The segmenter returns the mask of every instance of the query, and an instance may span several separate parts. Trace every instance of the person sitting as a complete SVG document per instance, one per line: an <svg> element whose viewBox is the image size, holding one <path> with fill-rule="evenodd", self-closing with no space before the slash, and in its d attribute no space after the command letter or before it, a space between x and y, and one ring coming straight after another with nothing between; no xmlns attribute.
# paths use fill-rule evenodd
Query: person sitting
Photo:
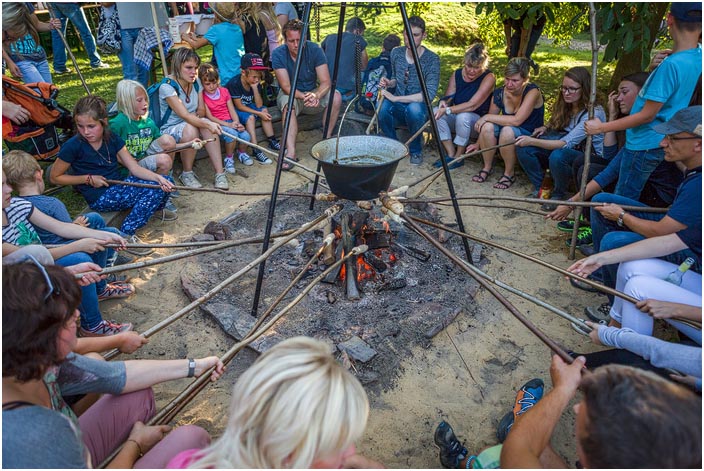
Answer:
<svg viewBox="0 0 704 471"><path fill-rule="evenodd" d="M218 136L223 132L218 124L198 115L197 110L203 110L205 105L202 101L202 96L199 92L201 85L198 79L198 71L201 61L200 57L192 50L188 48L177 48L173 54L171 60L171 73L168 77L176 87L169 83L162 83L159 89L159 100L162 122L160 128L161 133L171 135L177 143L187 143L199 138L205 140L216 138L204 145L215 173L214 182L214 187L218 189L229 190L229 184L224 170L220 144ZM201 188L202 185L193 171L196 153L196 148L188 148L180 152L183 170L179 178L183 185L193 188Z"/></svg>
<svg viewBox="0 0 704 471"><path fill-rule="evenodd" d="M272 64L280 89L277 99L277 103L283 114L286 114L290 94L294 94L294 109L291 115L286 143L286 157L294 161L298 161L296 154L296 137L298 133L297 115L301 113L308 114L318 114L323 110L323 129L326 125L327 113L327 107L332 106L329 125L324 138L329 138L337 121L342 99L338 91L331 91L331 80L324 52L318 45L310 41L306 43L302 57L298 57L299 44L301 40L301 32L303 28L303 22L296 20L291 20L284 25L282 33L284 37L285 44L278 47L272 54ZM292 90L291 80L294 76L295 67L298 60L302 61L295 90ZM282 162L283 170L289 170L293 167L290 162ZM332 93L333 99L329 100Z"/></svg>
<svg viewBox="0 0 704 471"><path fill-rule="evenodd" d="M240 121L233 104L232 98L227 88L221 86L220 78L218 70L210 64L202 64L199 69L199 75L203 85L202 100L205 105L205 114L206 118L220 126L222 133L222 138L225 142L225 152L224 167L226 172L234 175L236 171L233 153L237 146L238 152L238 160L244 165L248 166L253 165L253 161L246 151L247 147L246 142L250 141L250 135Z"/></svg>
<svg viewBox="0 0 704 471"><path fill-rule="evenodd" d="M355 453L355 442L363 435L369 411L368 399L362 386L355 377L333 358L328 345L321 341L305 337L295 337L283 341L263 353L238 379L233 388L228 424L222 436L205 449L194 449L183 451L168 463L168 468L249 468L253 469L368 468L384 467Z"/></svg>
<svg viewBox="0 0 704 471"><path fill-rule="evenodd" d="M110 467L125 468L139 467L161 468L176 454L185 449L205 446L210 442L207 432L196 426L182 426L169 433L171 427L164 425L144 426L155 413L154 395L151 386L165 381L200 375L215 366L211 379L216 381L223 372L223 363L215 356L194 360L142 360L106 362L75 354L78 313L77 308L81 301L81 292L72 275L60 267L26 263L3 265L3 435L3 468L87 468L98 465L109 456L115 447L124 441L124 445L110 463ZM107 393L79 417L65 403L66 394Z"/></svg>
<svg viewBox="0 0 704 471"><path fill-rule="evenodd" d="M116 101L118 114L109 120L110 129L125 141L125 146L129 152L142 167L161 175L172 175L173 157L166 152L172 151L177 146L173 137L167 134L162 135L154 121L149 115L149 99L146 90L142 84L133 80L124 79L118 82L116 89ZM170 198L165 207L170 213L178 211ZM122 175L126 177L129 173L126 168L122 167Z"/></svg>
<svg viewBox="0 0 704 471"><path fill-rule="evenodd" d="M516 148L512 143L520 136L529 136L544 124L544 102L542 94L538 86L530 82L530 62L525 58L511 58L504 71L505 85L494 90L490 111L475 122L475 130L479 133L478 144L479 149L485 149L498 145L505 145L498 150L505 164L505 170L493 188L504 190L510 188L515 181ZM483 166L479 173L472 177L473 182L484 183L493 170L495 149L482 152ZM470 152L476 149L471 145L466 151Z"/></svg>
<svg viewBox="0 0 704 471"><path fill-rule="evenodd" d="M73 113L78 133L63 145L53 166L50 175L51 182L56 185L74 185L87 202L90 208L100 212L130 210L120 229L129 239L130 243L141 244L141 240L136 236L136 231L145 225L155 212L159 210L166 212L164 208L170 192L174 189L170 177L157 174L139 165L126 149L124 140L110 131L108 124L106 104L102 98L95 96L86 96L77 101ZM120 163L127 168L131 174L123 181L159 185L160 189L142 188L124 185L110 185L107 180L123 180L119 167ZM177 219L175 214L168 219Z"/></svg>
<svg viewBox="0 0 704 471"><path fill-rule="evenodd" d="M102 268L106 265L105 244L114 244L124 248L125 240L118 235L110 232L94 230L75 224L59 221L34 208L32 203L21 198L11 197L12 189L7 182L4 169L2 175L2 185L3 206L2 218L3 258L13 254L24 246L42 243L35 230L35 226L73 241L48 250L58 265L67 266L90 262ZM99 299L121 298L134 294L134 286L126 282L116 281L108 284L100 280L100 292L96 285L89 284L82 287L83 301L80 307L81 317L81 332L83 336L108 336L132 329L131 323L120 324L103 319L98 305Z"/></svg>
<svg viewBox="0 0 704 471"><path fill-rule="evenodd" d="M281 44L280 35L280 25L279 25L274 11L272 2L247 2L240 5L244 27L243 31L245 52L259 55L266 65L270 63L271 53ZM239 77L235 76L230 80L235 80Z"/></svg>
<svg viewBox="0 0 704 471"><path fill-rule="evenodd" d="M552 450L550 441L561 415L575 396L578 388L582 390L582 398L573 408L576 414L575 428L576 450L579 461L578 468L701 468L701 397L682 387L648 372L622 365L609 365L598 368L589 374L583 374L585 357L578 357L569 365L556 355L552 359L550 371L553 387L532 409L517 420L503 445L500 460L501 468L568 468L563 459ZM553 462L546 464L543 458L546 451L552 451Z"/></svg>
<svg viewBox="0 0 704 471"><path fill-rule="evenodd" d="M620 163L615 194L636 201L640 196L646 181L655 178L668 178L653 174L664 159L663 149L657 145L663 137L654 130L654 125L667 121L679 110L688 106L702 71L702 52L699 40L701 33L701 2L674 2L667 16L668 29L673 41L673 53L669 56L651 73L636 99L629 116L605 123L595 118L585 122L586 133L594 135L614 131L626 130L626 145L619 151ZM600 202L598 195L594 201Z"/></svg>
<svg viewBox="0 0 704 471"><path fill-rule="evenodd" d="M400 45L400 38L394 34L389 34L384 38L380 55L370 60L369 61L362 77L363 89L363 94L359 101L361 108L366 112L373 115L376 109L381 90L380 83L381 78L392 76L392 69L390 55L392 50ZM395 91L391 88L386 88L392 93Z"/></svg>
<svg viewBox="0 0 704 471"><path fill-rule="evenodd" d="M245 128L249 135L251 144L258 145L255 124L259 120L271 150L280 150L280 144L274 134L272 117L264 103L261 84L264 72L268 70L262 58L255 54L248 53L243 56L241 63L241 75L232 79L226 86L233 99L239 121L244 124ZM262 165L269 165L273 162L259 149L253 148L254 159Z"/></svg>
<svg viewBox="0 0 704 471"><path fill-rule="evenodd" d="M457 146L464 150L469 143L476 121L482 116L488 113L490 106L491 98L497 78L489 68L489 56L483 44L479 43L470 46L465 53L464 60L464 67L455 71L451 76L446 91L446 98L441 99L435 113L440 139L447 153L448 162L456 157ZM438 168L442 166L440 159L434 163L434 167ZM452 168L464 165L463 160L454 164ZM456 134L452 141L453 130ZM475 140L478 135L474 132Z"/></svg>
<svg viewBox="0 0 704 471"><path fill-rule="evenodd" d="M367 67L369 59L366 48L368 43L363 37L366 27L363 21L357 17L352 17L347 22L342 37L341 50L339 58L339 64L340 68L337 74L336 90L342 95L343 100L348 101L356 95L357 83L361 92L361 72ZM325 53L330 74L334 75L335 58L337 54L337 32L324 37L321 47Z"/></svg>
<svg viewBox="0 0 704 471"><path fill-rule="evenodd" d="M409 32L404 31L404 47L396 47L391 52L392 76L381 78L380 83L384 99L378 117L380 126L385 136L399 140L396 134L396 128L401 125L407 126L409 132L412 136L423 127L428 120L428 114L425 103L411 48L416 50L430 102L437 94L440 78L440 59L437 54L423 46L422 42L427 36L425 21L416 15L407 19L411 29L412 41L408 36ZM409 145L410 165L419 165L423 164L422 147L422 136L418 136ZM388 89L395 88L393 93Z"/></svg>
<svg viewBox="0 0 704 471"><path fill-rule="evenodd" d="M536 128L530 136L520 136L516 138L515 151L518 160L534 187L533 196L537 196L544 176L543 168L549 167L554 183L551 199L560 200L565 198L571 181L573 160L585 154L580 148L586 138L584 123L588 118L589 95L591 88L591 76L585 67L572 67L565 72L557 99L554 103L550 119L547 125ZM601 159L603 154L603 134L593 135L591 158ZM606 119L603 108L597 104L594 108L594 115L603 120Z"/></svg>

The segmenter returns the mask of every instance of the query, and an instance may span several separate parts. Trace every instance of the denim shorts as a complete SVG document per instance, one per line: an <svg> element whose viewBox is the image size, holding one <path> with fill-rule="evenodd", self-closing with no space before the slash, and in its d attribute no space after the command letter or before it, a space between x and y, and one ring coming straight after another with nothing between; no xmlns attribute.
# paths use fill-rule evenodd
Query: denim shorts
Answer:
<svg viewBox="0 0 704 471"><path fill-rule="evenodd" d="M239 120L244 126L248 120L249 120L250 116L254 116L256 122L256 120L260 120L259 116L253 114L245 111L241 111L237 110L236 111ZM253 104L249 104L249 108L255 109L253 110L261 111L265 109L265 107L258 107Z"/></svg>
<svg viewBox="0 0 704 471"><path fill-rule="evenodd" d="M509 127L513 129L514 135L516 138L520 136L529 136L533 133L532 132L520 127L510 126ZM494 124L494 135L498 140L501 130L504 126L499 126L501 125Z"/></svg>

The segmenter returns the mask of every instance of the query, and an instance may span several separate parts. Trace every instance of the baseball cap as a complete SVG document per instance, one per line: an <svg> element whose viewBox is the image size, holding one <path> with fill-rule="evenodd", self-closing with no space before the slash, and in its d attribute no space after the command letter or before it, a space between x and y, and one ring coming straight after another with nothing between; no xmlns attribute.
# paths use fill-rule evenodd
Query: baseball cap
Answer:
<svg viewBox="0 0 704 471"><path fill-rule="evenodd" d="M263 60L259 55L252 53L246 53L241 59L241 68L247 70L247 69L258 70L268 70L269 68L264 64Z"/></svg>
<svg viewBox="0 0 704 471"><path fill-rule="evenodd" d="M653 130L658 133L667 135L682 132L688 132L701 137L702 135L702 106L692 106L679 110L669 121L653 126Z"/></svg>
<svg viewBox="0 0 704 471"><path fill-rule="evenodd" d="M672 2L670 12L675 19L682 22L701 23L702 4L699 2Z"/></svg>

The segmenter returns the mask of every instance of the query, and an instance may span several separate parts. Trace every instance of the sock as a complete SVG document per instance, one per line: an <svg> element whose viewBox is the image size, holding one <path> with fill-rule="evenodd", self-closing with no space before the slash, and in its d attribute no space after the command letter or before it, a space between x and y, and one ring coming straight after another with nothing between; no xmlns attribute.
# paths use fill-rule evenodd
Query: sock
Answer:
<svg viewBox="0 0 704 471"><path fill-rule="evenodd" d="M228 154L230 155L226 155L225 157L226 161L228 159L233 160L234 156L233 158L233 154Z"/></svg>

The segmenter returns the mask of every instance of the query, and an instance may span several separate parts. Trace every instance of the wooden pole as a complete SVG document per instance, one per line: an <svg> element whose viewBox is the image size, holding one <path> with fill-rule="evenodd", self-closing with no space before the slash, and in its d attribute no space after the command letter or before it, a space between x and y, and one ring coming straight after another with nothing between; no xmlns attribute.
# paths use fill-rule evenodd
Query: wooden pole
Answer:
<svg viewBox="0 0 704 471"><path fill-rule="evenodd" d="M365 132L365 134L369 135L373 126L376 121L378 121L378 114L380 110L382 104L385 99L384 95L380 95L377 106L374 111L374 115L373 115L367 128Z"/></svg>
<svg viewBox="0 0 704 471"><path fill-rule="evenodd" d="M82 73L79 68L77 62L69 44L68 43L61 29L56 29L56 31L64 45L64 46L68 53L69 57L70 57L83 86L86 91L87 95L92 96L92 94L84 78ZM48 9L51 19L56 19L53 13L51 8Z"/></svg>
<svg viewBox="0 0 704 471"><path fill-rule="evenodd" d="M596 22L596 10L594 2L589 2L589 9L591 40L592 60L591 87L588 108L588 119L594 118L594 108L596 100L597 88L597 72L599 45L597 41ZM584 165L581 177L580 192L580 200L585 201L586 186L588 182L592 144L592 135L588 134L585 141ZM575 223L573 227L569 253L569 260L575 260L575 250L580 226L577 222L581 219L582 208L578 206L575 210L574 217Z"/></svg>
<svg viewBox="0 0 704 471"><path fill-rule="evenodd" d="M155 30L156 40L157 38L157 44L161 60L162 69L163 73L163 77L167 77L168 74L167 61L161 39L161 31L154 2L150 2L151 8L152 18Z"/></svg>

